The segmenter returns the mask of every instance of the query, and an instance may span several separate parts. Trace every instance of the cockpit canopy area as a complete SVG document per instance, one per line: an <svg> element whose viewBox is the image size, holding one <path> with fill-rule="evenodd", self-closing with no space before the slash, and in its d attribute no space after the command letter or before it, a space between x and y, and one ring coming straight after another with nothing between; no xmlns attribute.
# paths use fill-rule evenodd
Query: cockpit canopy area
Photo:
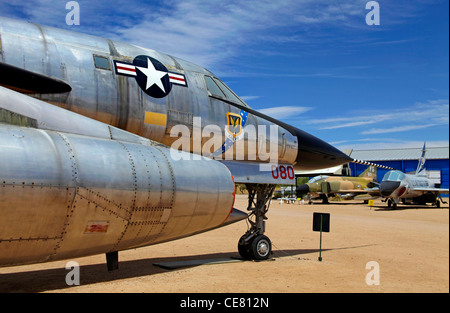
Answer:
<svg viewBox="0 0 450 313"><path fill-rule="evenodd" d="M314 183L320 180L328 178L330 176L323 175L319 175L321 176L317 176L312 178L307 182L311 184L312 183Z"/></svg>
<svg viewBox="0 0 450 313"><path fill-rule="evenodd" d="M205 76L205 79L208 90L210 94L210 96L215 97L221 99L227 100L232 102L243 106L248 107L248 105L243 101L227 86L220 80L209 76Z"/></svg>
<svg viewBox="0 0 450 313"><path fill-rule="evenodd" d="M390 171L385 174L382 180L383 181L400 181L404 179L405 178L405 174L400 171L394 170L395 171Z"/></svg>

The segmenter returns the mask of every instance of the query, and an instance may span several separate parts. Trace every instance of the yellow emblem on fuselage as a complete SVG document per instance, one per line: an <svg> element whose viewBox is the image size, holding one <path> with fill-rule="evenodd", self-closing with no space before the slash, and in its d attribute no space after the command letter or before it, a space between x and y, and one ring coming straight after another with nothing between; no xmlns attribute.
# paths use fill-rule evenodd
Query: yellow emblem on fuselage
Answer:
<svg viewBox="0 0 450 313"><path fill-rule="evenodd" d="M226 129L229 134L234 138L238 137L242 132L242 117L238 114L237 114L229 112L225 115L227 115L227 119L228 123Z"/></svg>

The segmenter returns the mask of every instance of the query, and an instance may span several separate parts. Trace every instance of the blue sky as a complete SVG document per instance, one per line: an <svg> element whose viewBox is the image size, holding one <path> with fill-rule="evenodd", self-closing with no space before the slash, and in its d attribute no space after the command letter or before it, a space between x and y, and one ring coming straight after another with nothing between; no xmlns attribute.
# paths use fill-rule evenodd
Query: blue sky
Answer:
<svg viewBox="0 0 450 313"><path fill-rule="evenodd" d="M342 149L413 147L421 148L425 140L428 146L449 146L449 0L380 0L380 25L366 25L366 16L369 12L365 0L278 0L217 1L213 0L159 1L92 1L80 0L80 26L68 26L65 22L67 1L43 0L21 1L0 1L0 15L91 34L131 43L177 56L208 68L225 82L253 108L300 128Z"/></svg>

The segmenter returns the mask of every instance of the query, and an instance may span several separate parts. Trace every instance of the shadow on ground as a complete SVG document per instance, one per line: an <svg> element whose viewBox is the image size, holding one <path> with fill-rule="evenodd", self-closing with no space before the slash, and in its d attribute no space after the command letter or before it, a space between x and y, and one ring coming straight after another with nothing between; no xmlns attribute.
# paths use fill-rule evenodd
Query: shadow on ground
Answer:
<svg viewBox="0 0 450 313"><path fill-rule="evenodd" d="M218 253L179 257L155 258L121 261L119 253L119 270L108 272L106 267L106 263L80 266L80 285L86 285L106 282L143 276L154 275L171 271L181 270L188 267L198 266L211 263L210 260L236 260L241 258L237 252L228 252L224 253ZM30 293L48 291L54 291L67 288L66 277L72 269L58 268L32 271L0 274L0 293ZM289 250L273 250L272 260L284 257L296 257L300 259L302 254L318 253L320 249L293 249ZM179 267L172 269L167 269L154 264L179 262L184 261L192 261L196 259L195 265L189 262L184 266ZM360 248L365 246L329 249L322 249L322 251ZM243 261L246 262L254 262L252 261Z"/></svg>

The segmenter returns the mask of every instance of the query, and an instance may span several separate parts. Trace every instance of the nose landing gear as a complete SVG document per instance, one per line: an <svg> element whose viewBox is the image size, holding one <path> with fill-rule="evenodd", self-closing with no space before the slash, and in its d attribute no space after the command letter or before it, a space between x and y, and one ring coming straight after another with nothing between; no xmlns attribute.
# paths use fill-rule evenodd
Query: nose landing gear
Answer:
<svg viewBox="0 0 450 313"><path fill-rule="evenodd" d="M265 260L269 258L272 250L272 245L270 239L264 235L265 229L265 221L267 218L265 214L267 213L269 207L268 203L272 196L275 186L276 185L254 184L246 184L249 196L248 199L248 205L247 210L252 212L249 215L248 220L250 224L250 228L240 239L238 245L238 250L243 259Z"/></svg>

